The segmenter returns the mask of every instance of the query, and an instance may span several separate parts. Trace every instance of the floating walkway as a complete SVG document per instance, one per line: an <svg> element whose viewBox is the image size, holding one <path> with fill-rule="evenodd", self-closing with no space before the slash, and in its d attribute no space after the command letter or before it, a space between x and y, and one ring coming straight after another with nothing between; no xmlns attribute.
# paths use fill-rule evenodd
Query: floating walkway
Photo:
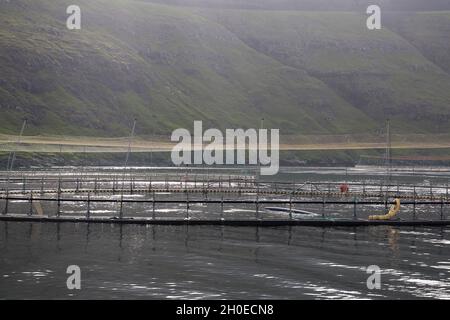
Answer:
<svg viewBox="0 0 450 320"><path fill-rule="evenodd" d="M258 220L254 219L242 220L203 219L199 220L193 219L159 219L137 218L122 218L100 217L91 218L77 217L43 217L20 215L0 215L0 221L30 222L43 223L87 223L120 224L125 225L129 224L144 225L179 225L202 226L223 226L246 227L272 227L295 226L328 227L357 227L380 226L450 226L450 220L387 220L343 219L306 219L284 220L274 220L264 219Z"/></svg>
<svg viewBox="0 0 450 320"><path fill-rule="evenodd" d="M122 177L118 175L80 176L39 176L35 174L29 176L17 174L7 178L0 176L0 196L35 194L54 194L58 193L65 194L138 194L167 193L218 194L257 194L263 196L289 196L296 197L329 198L355 197L360 198L394 198L416 200L450 200L450 185L425 185L391 184L359 182L348 182L349 192L339 192L340 182L306 182L300 183L292 182L258 181L252 176L244 176L232 175L228 176L218 175L158 175Z"/></svg>
<svg viewBox="0 0 450 320"><path fill-rule="evenodd" d="M354 197L365 198L385 198L387 193L371 192L349 192L345 193L320 191L312 191L292 190L294 191L265 189L256 190L256 188L219 188L215 187L201 188L184 188L147 188L121 189L66 189L28 190L24 191L18 190L0 191L0 199L4 199L6 195L11 196L15 195L46 194L114 194L126 193L131 194L175 193L208 194L258 194L262 196L273 195L278 195L302 197L331 198L350 198ZM413 194L389 194L388 197L393 197L403 199L430 200L434 200L445 199L445 196Z"/></svg>
<svg viewBox="0 0 450 320"><path fill-rule="evenodd" d="M374 226L381 225L404 226L449 226L448 209L450 205L449 186L383 184L360 182L348 182L349 190L345 192L339 192L340 182L292 182L258 181L252 176L226 175L142 175L127 176L118 174L109 176L92 174L88 176L21 175L17 173L11 176L0 177L0 221L64 222L171 225L266 226L317 226L324 227L347 226ZM368 220L367 210L372 214L385 214L393 199L401 199L402 211L410 214L389 220ZM214 205L214 209L205 213L200 217L194 215L191 206L198 205ZM223 206L235 207L245 206L248 215L230 215ZM175 216L155 214L160 209L169 206L176 212ZM343 206L347 209L341 218L336 218L335 209ZM282 214L274 215L269 206L281 207ZM110 212L110 216L98 216L98 212L106 210ZM419 205L426 215L415 216ZM300 211L311 213L300 218L296 216ZM146 214L138 213L135 209L140 205ZM73 210L76 207L76 215L70 215ZM132 205L136 205L133 210L128 208ZM71 209L65 211L63 207Z"/></svg>

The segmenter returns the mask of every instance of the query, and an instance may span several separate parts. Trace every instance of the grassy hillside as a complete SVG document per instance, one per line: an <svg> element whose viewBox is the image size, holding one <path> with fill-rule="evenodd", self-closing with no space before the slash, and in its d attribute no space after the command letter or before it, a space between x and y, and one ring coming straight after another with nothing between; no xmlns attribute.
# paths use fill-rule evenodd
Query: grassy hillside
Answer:
<svg viewBox="0 0 450 320"><path fill-rule="evenodd" d="M425 57L448 73L450 73L450 11L444 12L424 12L399 14L391 13L385 16L385 22L389 28L401 36L420 51Z"/></svg>
<svg viewBox="0 0 450 320"><path fill-rule="evenodd" d="M70 31L65 28L65 8L74 1L60 0L17 0L12 2L0 1L0 133L16 133L24 116L29 120L28 134L54 134L120 136L127 134L133 118L138 118L138 134L167 134L177 127L191 127L194 120L204 120L205 126L218 128L259 127L259 118L264 117L268 127L280 128L283 134L308 134L377 132L386 117L391 117L400 132L450 132L447 125L450 114L450 78L446 67L447 52L443 43L430 53L415 35L398 33L391 27L379 32L370 32L365 29L364 16L356 13L222 10L179 7L129 0L80 0L76 2L82 9L82 31ZM444 35L436 34L435 38L448 36L448 20L440 19L439 29ZM436 25L418 18L419 28L425 32Z"/></svg>
<svg viewBox="0 0 450 320"><path fill-rule="evenodd" d="M287 66L306 71L310 75L322 81L358 109L378 121L388 118L392 119L396 129L404 132L417 131L425 132L447 130L450 113L450 75L443 69L425 57L434 55L445 65L447 56L448 34L450 13L439 13L440 21L430 24L418 19L410 29L424 32L424 37L415 36L415 39L423 39L427 33L434 34L433 39L423 40L422 46L415 46L388 28L378 31L369 31L365 26L365 17L358 13L296 12L271 11L201 10L201 14L217 21L226 27L252 48L273 58ZM433 19L434 13L420 13L419 16ZM435 47L427 47L427 43L438 43ZM421 53L427 50L433 53Z"/></svg>

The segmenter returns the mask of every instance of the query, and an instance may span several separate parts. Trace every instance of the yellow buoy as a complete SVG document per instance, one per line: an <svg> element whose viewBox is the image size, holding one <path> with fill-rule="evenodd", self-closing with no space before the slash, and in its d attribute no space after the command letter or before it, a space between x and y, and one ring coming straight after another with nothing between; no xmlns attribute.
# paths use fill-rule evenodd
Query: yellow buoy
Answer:
<svg viewBox="0 0 450 320"><path fill-rule="evenodd" d="M392 218L397 214L400 209L400 199L395 199L395 205L391 206L391 207L388 213L384 215L373 215L369 216L369 220L388 220Z"/></svg>

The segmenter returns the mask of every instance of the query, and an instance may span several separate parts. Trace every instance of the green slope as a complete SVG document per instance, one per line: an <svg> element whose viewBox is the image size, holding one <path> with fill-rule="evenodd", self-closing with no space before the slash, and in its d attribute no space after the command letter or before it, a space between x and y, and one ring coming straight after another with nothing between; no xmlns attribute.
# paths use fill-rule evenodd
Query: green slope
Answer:
<svg viewBox="0 0 450 320"><path fill-rule="evenodd" d="M359 13L296 12L270 11L200 10L199 13L225 26L252 48L273 58L288 66L307 71L311 75L321 80L356 107L378 122L390 117L398 131L410 132L447 131L450 112L450 77L444 70L427 59L421 51L406 40L386 27L379 31L370 31L365 26L365 17ZM448 52L442 44L435 50L439 56L448 57ZM443 19L438 23L443 33L449 28L450 22ZM421 21L416 21L414 28L420 30L424 27ZM421 12L422 17L428 15Z"/></svg>
<svg viewBox="0 0 450 320"><path fill-rule="evenodd" d="M70 31L65 28L65 9L73 1L59 0L19 0L10 2L0 1L0 132L16 133L24 116L29 119L28 134L60 134L122 136L127 133L133 118L139 119L138 134L166 134L179 127L191 127L194 120L204 120L205 126L218 128L259 127L259 118L264 117L268 127L280 128L283 134L304 133L343 133L375 131L387 116L392 117L399 130L410 132L450 131L442 122L450 115L450 80L444 69L426 58L416 46L391 31L370 32L361 27L365 24L363 16L350 13L273 12L242 10L219 11L167 6L131 0L80 0L76 3L82 7L82 31Z"/></svg>
<svg viewBox="0 0 450 320"><path fill-rule="evenodd" d="M450 11L444 12L425 12L397 14L391 13L387 15L384 20L389 28L407 40L427 57L431 61L450 74Z"/></svg>

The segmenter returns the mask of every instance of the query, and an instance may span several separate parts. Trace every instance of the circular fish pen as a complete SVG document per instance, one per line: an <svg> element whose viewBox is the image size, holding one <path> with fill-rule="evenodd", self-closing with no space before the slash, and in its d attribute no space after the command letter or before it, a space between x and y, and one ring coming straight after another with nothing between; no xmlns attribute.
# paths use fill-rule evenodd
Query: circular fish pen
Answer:
<svg viewBox="0 0 450 320"><path fill-rule="evenodd" d="M314 226L418 225L448 225L449 191L448 185L435 185L431 186L353 181L344 187L339 182L277 181L265 181L249 173L225 174L191 170L180 172L158 172L147 170L80 170L72 168L63 170L4 172L0 174L0 220L9 221L72 222L152 224L172 224L258 226L305 225ZM373 219L368 217L375 215L382 216L389 212L389 208L394 202L402 206L397 214L387 219Z"/></svg>

